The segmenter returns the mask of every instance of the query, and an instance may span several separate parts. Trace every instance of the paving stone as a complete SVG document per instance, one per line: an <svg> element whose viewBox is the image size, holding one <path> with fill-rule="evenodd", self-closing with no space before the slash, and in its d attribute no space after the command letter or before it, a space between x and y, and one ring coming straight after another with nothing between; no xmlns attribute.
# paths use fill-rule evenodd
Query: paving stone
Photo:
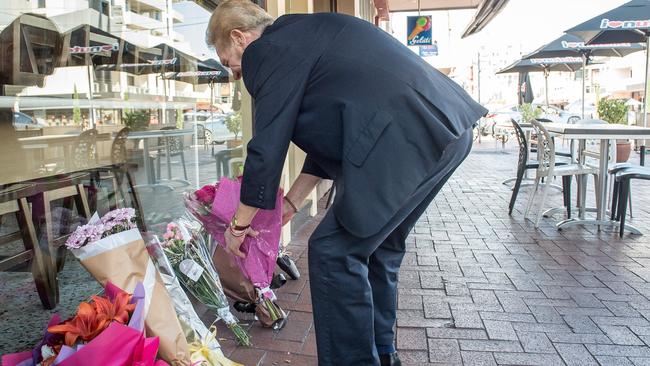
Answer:
<svg viewBox="0 0 650 366"><path fill-rule="evenodd" d="M597 366L598 364L592 356L585 347L584 345L578 344L570 344L560 343L554 345L557 351L564 361L568 366Z"/></svg>
<svg viewBox="0 0 650 366"><path fill-rule="evenodd" d="M628 359L636 366L650 366L650 358L640 358L632 357Z"/></svg>
<svg viewBox="0 0 650 366"><path fill-rule="evenodd" d="M536 306L530 306L529 308L532 313L537 321L537 322L542 323L563 324L565 323L563 318L554 307L546 306L534 305Z"/></svg>
<svg viewBox="0 0 650 366"><path fill-rule="evenodd" d="M599 344L612 344L611 340L604 334L587 334L565 333L546 333L550 340L554 343L581 343L586 344L590 343Z"/></svg>
<svg viewBox="0 0 650 366"><path fill-rule="evenodd" d="M513 323L514 329L518 332L534 332L557 333L562 333L571 332L570 328L566 325L562 324L552 324L530 323Z"/></svg>
<svg viewBox="0 0 650 366"><path fill-rule="evenodd" d="M444 302L435 301L431 301L431 299L425 299L424 304L424 313L426 318L445 319L451 319L452 317L451 311L448 303Z"/></svg>
<svg viewBox="0 0 650 366"><path fill-rule="evenodd" d="M397 345L398 349L403 350L427 350L428 348L426 330L418 328L419 329L405 328L397 328L397 332L396 336L397 340Z"/></svg>
<svg viewBox="0 0 650 366"><path fill-rule="evenodd" d="M453 365L462 364L462 361L458 341L454 340L434 339L428 339L429 351L429 361L435 363L442 363L448 365Z"/></svg>
<svg viewBox="0 0 650 366"><path fill-rule="evenodd" d="M492 353L488 352L461 351L461 355L464 366L495 366L497 365Z"/></svg>
<svg viewBox="0 0 650 366"><path fill-rule="evenodd" d="M422 296L414 295L399 295L398 298L398 309L413 310L419 310L423 308L423 303Z"/></svg>
<svg viewBox="0 0 650 366"><path fill-rule="evenodd" d="M604 325L600 327L605 334L614 344L623 345L644 345L644 342L640 339L628 328L624 326L612 326Z"/></svg>
<svg viewBox="0 0 650 366"><path fill-rule="evenodd" d="M634 365L628 358L624 357L602 356L597 356L595 357L601 366L634 366Z"/></svg>
<svg viewBox="0 0 650 366"><path fill-rule="evenodd" d="M650 357L650 348L643 346L630 346L614 345L592 344L587 344L586 346L589 351L594 355L630 357Z"/></svg>
<svg viewBox="0 0 650 366"><path fill-rule="evenodd" d="M459 340L460 349L470 351L497 352L524 352L519 342L515 341L484 340Z"/></svg>
<svg viewBox="0 0 650 366"><path fill-rule="evenodd" d="M483 322L486 330L490 339L503 340L518 340L517 336L510 322L502 321L488 320L484 320Z"/></svg>
<svg viewBox="0 0 650 366"><path fill-rule="evenodd" d="M566 315L562 317L564 320L574 333L601 333L601 329L587 316L579 315Z"/></svg>
<svg viewBox="0 0 650 366"><path fill-rule="evenodd" d="M504 365L538 365L540 366L565 365L557 354L545 354L523 353L513 353L495 352L494 354L497 364Z"/></svg>
<svg viewBox="0 0 650 366"><path fill-rule="evenodd" d="M479 316L484 320L491 320L511 322L530 322L535 323L536 319L530 314L521 314L505 312L499 312L479 311Z"/></svg>
<svg viewBox="0 0 650 366"><path fill-rule="evenodd" d="M482 340L488 338L485 330L473 329L467 329L445 328L426 328L428 338L440 338L461 339L465 339Z"/></svg>
<svg viewBox="0 0 650 366"><path fill-rule="evenodd" d="M523 348L525 352L540 353L557 353L546 335L544 333L526 332L518 332L517 335Z"/></svg>
<svg viewBox="0 0 650 366"><path fill-rule="evenodd" d="M475 328L480 329L484 328L483 323L477 311L452 310L452 316L454 324L456 328Z"/></svg>

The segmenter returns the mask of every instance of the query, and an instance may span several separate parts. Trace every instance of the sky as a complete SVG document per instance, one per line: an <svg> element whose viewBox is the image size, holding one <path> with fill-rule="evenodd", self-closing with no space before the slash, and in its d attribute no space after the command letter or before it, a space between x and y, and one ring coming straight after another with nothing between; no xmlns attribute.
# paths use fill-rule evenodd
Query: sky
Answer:
<svg viewBox="0 0 650 366"><path fill-rule="evenodd" d="M522 49L528 52L562 35L565 30L597 15L627 2L626 0L510 0L504 10L482 31L463 40L459 40L459 36L471 20L474 10L461 10L449 11L449 18L446 11L434 13L434 36L441 39L441 57L445 57L444 48L448 51L446 56L454 59L461 58L465 59L473 57L481 45L493 49L497 49L510 45L522 45ZM204 40L209 13L190 1L174 4L176 9L185 15L185 23L175 29L184 35L196 54L215 57L215 52L206 47ZM405 39L405 21L407 13L394 13L391 18L394 36ZM451 38L448 30L451 27Z"/></svg>

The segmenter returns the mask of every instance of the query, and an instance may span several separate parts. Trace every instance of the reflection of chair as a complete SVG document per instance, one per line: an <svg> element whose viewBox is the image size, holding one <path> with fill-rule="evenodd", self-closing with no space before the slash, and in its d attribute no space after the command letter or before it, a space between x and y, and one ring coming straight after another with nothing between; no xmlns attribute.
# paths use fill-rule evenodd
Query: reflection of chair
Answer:
<svg viewBox="0 0 650 366"><path fill-rule="evenodd" d="M74 173L63 175L58 175L34 181L36 193L31 197L33 221L41 235L46 241L49 248L51 263L52 267L59 271L63 268L66 252L64 242L70 234L70 230L73 223L72 216L73 206L84 221L90 219L90 212L87 195L83 183L90 179L90 173ZM53 203L59 200L63 201L61 214L56 223L53 213ZM58 288L56 276L51 279L53 287Z"/></svg>
<svg viewBox="0 0 650 366"><path fill-rule="evenodd" d="M208 136L210 132L206 129L204 125L200 124L196 124L197 138L197 142L203 142L204 149L208 150L207 149L207 148L211 141L211 136Z"/></svg>
<svg viewBox="0 0 650 366"><path fill-rule="evenodd" d="M158 139L157 151L155 157L158 160L156 165L158 178L160 179L161 175L161 160L169 154L169 158L177 156L179 157L183 168L184 180L188 179L185 160L184 157L184 146L182 136L166 136ZM175 130L175 127L165 127L160 130ZM168 179L172 179L170 166L168 169Z"/></svg>
<svg viewBox="0 0 650 366"><path fill-rule="evenodd" d="M116 133L111 148L111 158L110 162L96 169L106 175L101 176L100 180L110 180L113 184L113 192L110 192L113 198L110 210L114 209L119 205L119 201L126 201L126 196L123 190L123 185L125 176L128 186L128 193L130 197L132 207L136 210L136 218L140 230L146 231L144 219L144 213L137 193L135 189L135 182L131 171L138 168L137 164L129 164L127 158L127 151L126 147L127 139L130 129L127 126Z"/></svg>
<svg viewBox="0 0 650 366"><path fill-rule="evenodd" d="M230 176L230 160L234 158L243 158L243 148L244 147L240 146L235 148L229 149L225 149L220 151L215 154L217 174L217 178L224 176Z"/></svg>
<svg viewBox="0 0 650 366"><path fill-rule="evenodd" d="M78 137L73 147L72 156L72 166L75 170L88 169L96 166L98 161L97 144L97 129L90 129L81 133Z"/></svg>
<svg viewBox="0 0 650 366"><path fill-rule="evenodd" d="M597 177L598 173L597 169L585 165L575 164L571 164L560 166L556 166L555 161L556 156L555 151L555 144L544 124L533 119L532 124L538 138L538 166L534 184L534 187L527 206L524 217L527 217L533 206L536 195L538 193L541 180L546 179L543 187L542 198L540 204L539 211L535 220L535 227L539 227L539 221L544 211L544 206L550 185L553 177L559 176L563 177L577 175L582 181L582 186L586 188L586 181L587 175L594 175L596 183L598 183ZM565 199L565 203L569 200Z"/></svg>
<svg viewBox="0 0 650 366"><path fill-rule="evenodd" d="M25 249L19 253L0 259L0 271L5 271L13 268L20 264L31 261L31 270L40 299L45 308L52 309L56 306L56 289L52 288L50 278L54 275L48 253L41 250L35 228L32 219L32 214L26 198L34 194L34 184L17 184L0 189L0 218L8 214L15 214L19 232L7 234L0 237L0 246L21 239Z"/></svg>
<svg viewBox="0 0 650 366"><path fill-rule="evenodd" d="M535 169L539 169L539 163L535 161L529 161L528 143L524 132L518 122L513 119L511 120L519 146L519 155L516 180L513 188L509 206L509 214L511 216L526 170ZM564 204L567 208L567 213L570 218L570 196L571 176L563 176L563 188ZM567 165L567 162L556 162L555 166Z"/></svg>

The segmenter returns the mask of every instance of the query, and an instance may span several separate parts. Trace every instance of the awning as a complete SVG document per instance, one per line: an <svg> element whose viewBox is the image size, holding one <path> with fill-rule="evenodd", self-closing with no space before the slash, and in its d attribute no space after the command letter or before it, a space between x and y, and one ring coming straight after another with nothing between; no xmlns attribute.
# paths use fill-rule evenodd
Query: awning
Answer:
<svg viewBox="0 0 650 366"><path fill-rule="evenodd" d="M463 34L463 38L480 31L505 7L509 0L388 0L388 7L390 12L409 12L418 11L418 3L420 11L454 10L461 9L477 9L472 21L466 28Z"/></svg>

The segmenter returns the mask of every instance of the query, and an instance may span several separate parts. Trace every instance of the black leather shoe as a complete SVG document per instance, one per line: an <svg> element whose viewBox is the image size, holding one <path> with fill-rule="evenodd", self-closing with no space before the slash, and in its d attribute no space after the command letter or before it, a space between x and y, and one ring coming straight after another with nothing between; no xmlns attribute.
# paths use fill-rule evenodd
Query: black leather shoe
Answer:
<svg viewBox="0 0 650 366"><path fill-rule="evenodd" d="M233 308L239 312L246 313L255 313L256 304L254 303L250 303L238 301L237 301L233 304Z"/></svg>
<svg viewBox="0 0 650 366"><path fill-rule="evenodd" d="M401 362L396 352L392 353L379 355L380 363L381 366L401 366Z"/></svg>
<svg viewBox="0 0 650 366"><path fill-rule="evenodd" d="M286 273L289 275L292 280L296 280L300 278L300 273L295 263L292 258L285 254L280 253L276 260L277 265Z"/></svg>
<svg viewBox="0 0 650 366"><path fill-rule="evenodd" d="M270 288L273 290L277 289L281 287L286 284L287 280L283 273L279 273L274 275L271 283L270 284Z"/></svg>

